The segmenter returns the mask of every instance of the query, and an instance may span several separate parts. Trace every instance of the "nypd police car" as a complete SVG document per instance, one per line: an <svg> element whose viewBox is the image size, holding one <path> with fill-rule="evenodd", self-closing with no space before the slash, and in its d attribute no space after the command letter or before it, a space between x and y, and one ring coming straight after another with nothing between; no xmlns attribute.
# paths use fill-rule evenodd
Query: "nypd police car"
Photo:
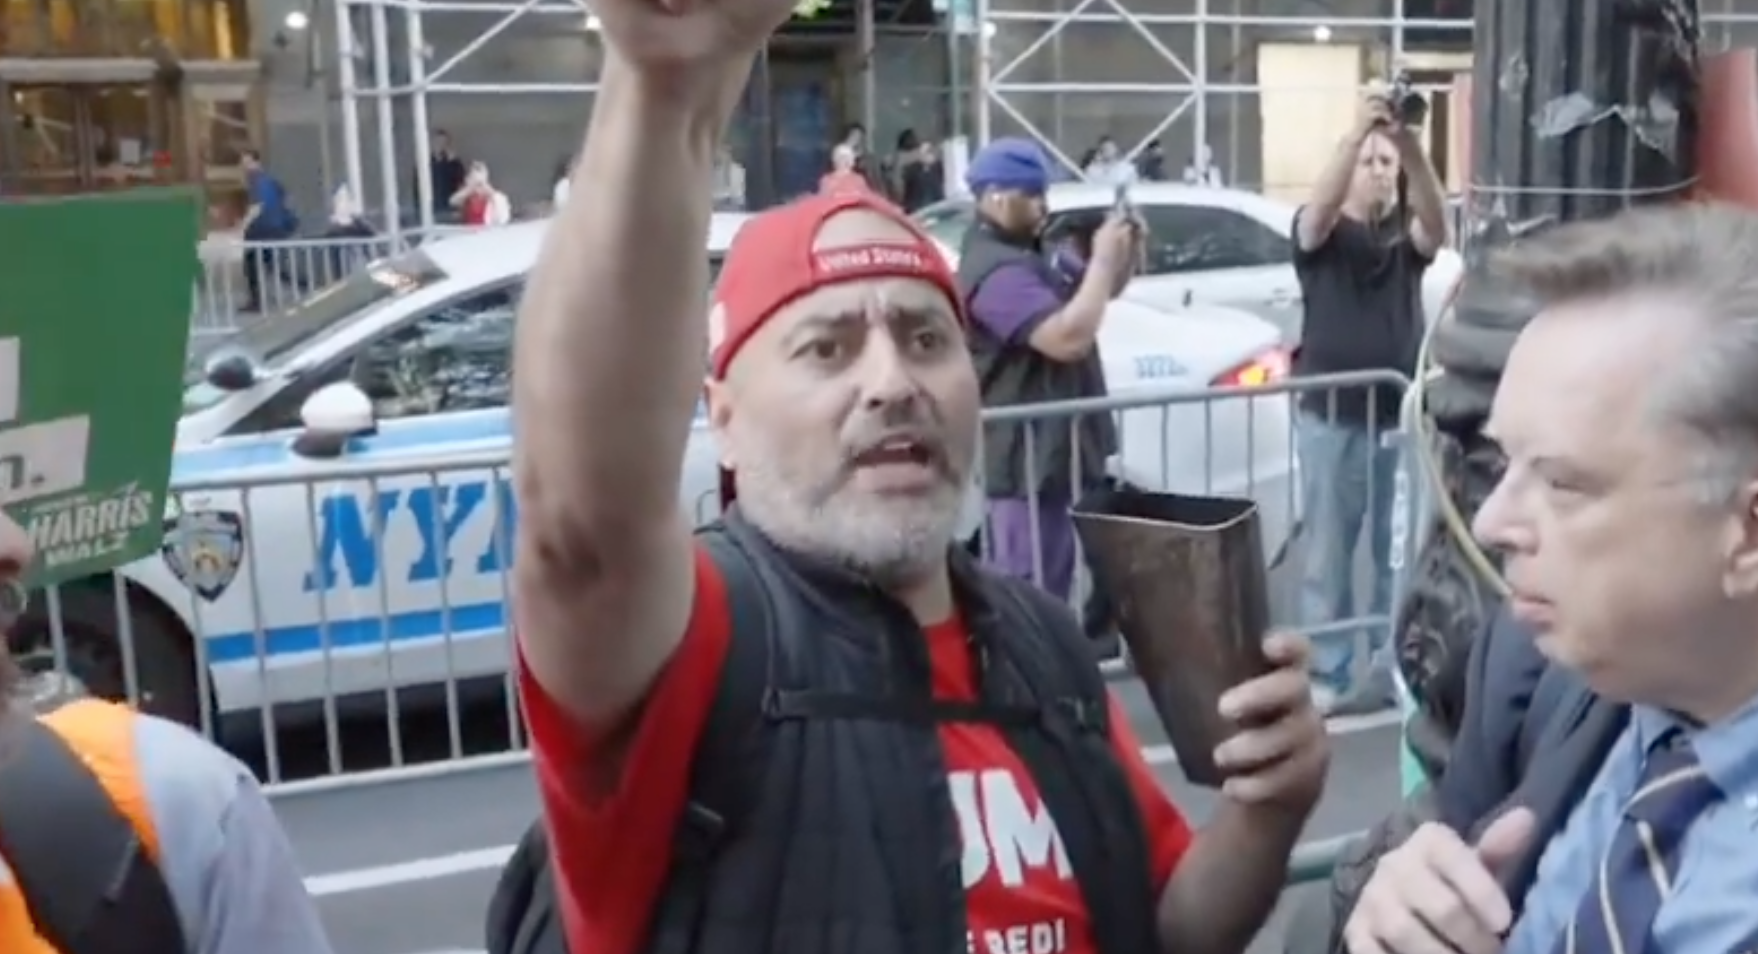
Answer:
<svg viewBox="0 0 1758 954"><path fill-rule="evenodd" d="M256 326L246 329L194 360L177 435L173 499L163 551L104 578L61 587L50 612L42 599L20 634L41 649L53 614L74 676L93 692L116 696L133 689L148 708L194 723L210 712L223 718L273 709L278 720L298 719L329 699L383 701L386 692L503 677L508 670L507 575L516 506L508 479L510 347L515 311L546 226L535 222L437 241L373 265ZM1111 394L1142 405L1119 413L1121 453L1110 462L1113 476L1144 487L1253 496L1265 512L1265 544L1273 553L1289 532L1294 496L1288 399L1275 394L1169 404L1153 395L1274 382L1287 372L1277 329L1248 314L1202 303L1163 309L1123 299L1112 304L1102 329L1101 348ZM718 513L716 456L701 419L687 451L679 503L702 522ZM718 215L709 240L711 260L725 251L745 216ZM123 678L123 660L132 659L136 679Z"/></svg>

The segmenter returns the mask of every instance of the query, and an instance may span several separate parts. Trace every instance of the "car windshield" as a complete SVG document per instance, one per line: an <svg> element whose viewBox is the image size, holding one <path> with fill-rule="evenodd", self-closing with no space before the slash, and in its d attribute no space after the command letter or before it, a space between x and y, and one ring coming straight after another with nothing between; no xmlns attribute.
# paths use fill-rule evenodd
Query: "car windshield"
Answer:
<svg viewBox="0 0 1758 954"><path fill-rule="evenodd" d="M418 250L369 264L357 272L310 295L283 312L264 316L230 335L193 351L185 373L184 413L201 410L218 402L226 393L203 380L205 359L221 350L242 352L262 366L273 366L311 344L366 318L384 303L438 283L450 276L426 255Z"/></svg>
<svg viewBox="0 0 1758 954"><path fill-rule="evenodd" d="M954 199L940 202L923 208L914 213L915 220L932 238L950 248L957 249L973 221L974 208L970 200Z"/></svg>

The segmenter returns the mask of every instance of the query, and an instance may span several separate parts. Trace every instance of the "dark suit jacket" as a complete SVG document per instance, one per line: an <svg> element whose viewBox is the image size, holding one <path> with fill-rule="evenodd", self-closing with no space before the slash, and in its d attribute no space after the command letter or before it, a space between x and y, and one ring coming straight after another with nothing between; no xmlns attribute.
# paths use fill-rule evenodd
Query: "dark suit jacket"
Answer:
<svg viewBox="0 0 1758 954"><path fill-rule="evenodd" d="M1286 954L1345 954L1341 928L1381 855L1399 844L1422 823L1438 819L1472 840L1487 823L1515 804L1530 808L1538 814L1538 833L1528 854L1499 874L1517 913L1532 883L1542 851L1566 821L1626 723L1627 708L1599 701L1573 673L1548 663L1525 630L1501 613L1471 643L1462 716L1442 773L1437 781L1368 831L1364 839L1345 850L1333 875L1329 896L1309 896L1295 913Z"/></svg>
<svg viewBox="0 0 1758 954"><path fill-rule="evenodd" d="M1561 830L1627 723L1628 707L1598 699L1574 673L1550 664L1537 650L1529 634L1503 614L1473 645L1463 721L1446 770L1435 786L1440 818L1470 839L1505 810L1518 805L1531 809L1537 816L1537 834L1525 856L1498 875L1517 911L1533 881L1539 859L1551 839Z"/></svg>

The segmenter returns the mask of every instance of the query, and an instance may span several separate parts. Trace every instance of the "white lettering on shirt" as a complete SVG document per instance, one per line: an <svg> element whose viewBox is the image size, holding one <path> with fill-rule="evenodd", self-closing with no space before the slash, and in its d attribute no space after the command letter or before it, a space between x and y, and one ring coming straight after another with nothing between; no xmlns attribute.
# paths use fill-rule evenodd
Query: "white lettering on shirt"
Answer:
<svg viewBox="0 0 1758 954"><path fill-rule="evenodd" d="M1013 773L1005 769L989 769L976 772L962 770L949 773L951 796L960 827L963 846L962 869L964 888L971 889L993 870L1004 887L1015 888L1025 884L1027 869L1053 868L1060 879L1072 879L1072 870L1062 839L1046 807L1040 802L1034 807L1028 804Z"/></svg>
<svg viewBox="0 0 1758 954"><path fill-rule="evenodd" d="M1008 927L967 932L967 954L1059 954L1067 949L1067 930L1065 920L1060 918L1055 920L1013 925Z"/></svg>

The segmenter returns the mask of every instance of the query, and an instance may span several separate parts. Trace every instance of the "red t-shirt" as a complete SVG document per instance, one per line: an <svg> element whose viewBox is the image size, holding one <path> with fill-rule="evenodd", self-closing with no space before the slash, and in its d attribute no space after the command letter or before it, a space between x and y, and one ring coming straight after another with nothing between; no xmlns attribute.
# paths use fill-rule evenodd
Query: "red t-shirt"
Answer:
<svg viewBox="0 0 1758 954"><path fill-rule="evenodd" d="M687 634L644 706L615 792L590 790L586 767L594 756L592 739L521 668L521 682L534 749L536 774L551 833L559 906L570 950L582 954L638 954L667 872L671 839L686 803L690 765L716 691L731 636L726 586L707 551L697 548L697 594ZM1039 954L1092 954L1093 946L1084 905L1059 836L1025 768L996 727L950 723L941 728L953 803L963 836L963 862L971 951L977 954L1029 951ZM1113 743L1143 809L1156 885L1163 887L1192 838L1187 823L1156 782L1121 711L1112 700ZM975 691L963 625L956 619L927 628L937 696L970 699Z"/></svg>
<svg viewBox="0 0 1758 954"><path fill-rule="evenodd" d="M487 224L490 201L490 195L483 192L474 192L464 198L461 210L461 219L464 224L476 226Z"/></svg>

